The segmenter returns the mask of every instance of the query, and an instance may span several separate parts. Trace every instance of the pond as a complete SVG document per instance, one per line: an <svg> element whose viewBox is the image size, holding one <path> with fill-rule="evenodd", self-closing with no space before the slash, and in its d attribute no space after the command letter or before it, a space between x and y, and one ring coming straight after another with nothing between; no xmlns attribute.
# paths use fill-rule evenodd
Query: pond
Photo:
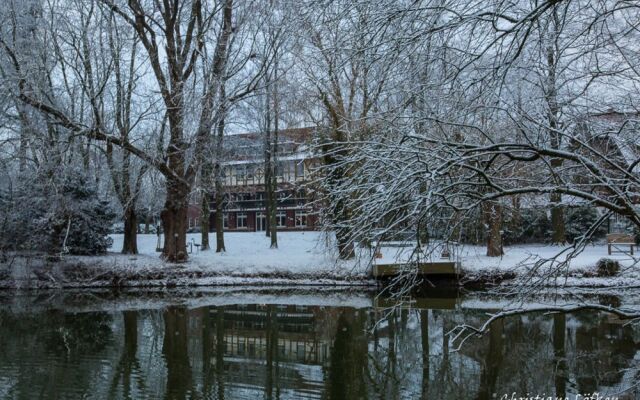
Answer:
<svg viewBox="0 0 640 400"><path fill-rule="evenodd" d="M469 338L458 350L447 332L462 323L480 326L488 314L497 310L508 300L480 293L435 293L408 299L400 305L369 292L241 291L226 290L195 293L137 292L83 292L22 296L0 295L0 399L181 399L186 398L209 399L482 399L547 396L574 398L576 394L596 393L630 399L640 398L638 389L640 358L640 329L609 314L594 311L569 314L528 313L505 318L493 323L487 335ZM612 296L594 299L601 303L625 301Z"/></svg>

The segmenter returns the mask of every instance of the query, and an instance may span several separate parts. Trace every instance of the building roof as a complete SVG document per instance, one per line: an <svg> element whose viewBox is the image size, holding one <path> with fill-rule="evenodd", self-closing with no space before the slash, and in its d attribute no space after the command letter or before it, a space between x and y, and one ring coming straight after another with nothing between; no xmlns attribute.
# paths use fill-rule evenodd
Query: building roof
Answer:
<svg viewBox="0 0 640 400"><path fill-rule="evenodd" d="M593 114L588 119L588 123L584 124L581 130L583 133L583 139L592 147L606 156L611 160L627 166L635 165L632 172L640 173L640 166L638 162L640 158L640 114L636 113L625 113L610 111L605 113Z"/></svg>
<svg viewBox="0 0 640 400"><path fill-rule="evenodd" d="M225 164L243 164L250 163L262 160L264 156L264 142L265 134L262 132L252 132L225 136L224 142L223 146L226 160ZM280 160L286 159L295 160L309 158L311 155L310 146L316 136L317 128L314 127L285 129L278 132L278 152Z"/></svg>

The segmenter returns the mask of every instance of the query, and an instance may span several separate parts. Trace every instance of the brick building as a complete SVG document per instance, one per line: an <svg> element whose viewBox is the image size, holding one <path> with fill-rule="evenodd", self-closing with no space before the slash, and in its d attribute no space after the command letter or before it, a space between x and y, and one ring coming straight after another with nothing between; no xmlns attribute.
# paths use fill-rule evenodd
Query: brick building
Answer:
<svg viewBox="0 0 640 400"><path fill-rule="evenodd" d="M224 199L224 213L223 218L225 231L266 231L267 221L265 210L266 197L264 183L264 136L259 132L226 136L224 145L226 161L222 164L225 190ZM300 128L278 131L278 152L276 173L277 177L277 211L276 218L279 231L304 230L314 230L317 226L317 216L310 204L310 192L307 186L312 168L319 165L319 159L312 153L310 145L315 135L316 128ZM215 230L215 199L211 201L210 228Z"/></svg>

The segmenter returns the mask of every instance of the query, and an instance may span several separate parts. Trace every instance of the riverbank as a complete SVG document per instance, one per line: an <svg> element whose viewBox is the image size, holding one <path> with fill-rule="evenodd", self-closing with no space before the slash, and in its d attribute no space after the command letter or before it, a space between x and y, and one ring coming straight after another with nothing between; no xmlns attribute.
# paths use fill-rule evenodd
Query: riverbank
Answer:
<svg viewBox="0 0 640 400"><path fill-rule="evenodd" d="M637 290L581 289L567 291L543 290L533 298L529 298L483 290L466 290L458 288L436 288L424 293L416 292L402 299L392 298L377 288L356 287L304 286L260 285L262 286L222 287L131 288L84 288L42 292L30 291L16 292L0 290L0 310L18 313L62 309L75 313L92 312L115 312L131 310L158 310L173 306L186 307L190 309L213 306L217 307L252 304L275 305L368 308L386 309L393 306L408 307L415 309L453 309L460 308L485 310L489 312L516 309L538 309L546 307L563 307L570 308L585 304L618 306L627 311L640 311L640 295ZM527 307L522 306L525 298Z"/></svg>
<svg viewBox="0 0 640 400"><path fill-rule="evenodd" d="M139 235L138 241L139 255L131 256L113 252L98 257L66 256L61 262L45 263L41 258L16 255L0 266L0 288L36 289L55 288L227 286L272 285L343 286L375 286L376 282L370 277L371 263L404 262L412 249L397 247L381 247L380 258L375 258L369 249L358 249L358 257L354 260L344 261L338 259L332 236L317 232L279 232L279 249L269 249L269 239L261 233L233 233L225 234L226 252L197 251L197 246L193 246L189 261L183 264L169 264L162 261L156 251L157 239L156 235ZM455 251L461 264L462 282L467 285L504 284L522 284L521 278L533 279L541 286L592 287L640 287L640 275L636 259L620 252L609 257L605 244L588 246L565 265L558 264L567 259L569 252L559 246L529 245L506 247L504 257L486 257L481 246L463 246ZM602 277L597 274L596 263L603 258L614 259L620 266L620 272L614 277ZM122 245L122 235L113 235L112 251L117 251ZM189 242L200 243L200 234L189 234ZM215 234L211 234L211 241L215 244Z"/></svg>

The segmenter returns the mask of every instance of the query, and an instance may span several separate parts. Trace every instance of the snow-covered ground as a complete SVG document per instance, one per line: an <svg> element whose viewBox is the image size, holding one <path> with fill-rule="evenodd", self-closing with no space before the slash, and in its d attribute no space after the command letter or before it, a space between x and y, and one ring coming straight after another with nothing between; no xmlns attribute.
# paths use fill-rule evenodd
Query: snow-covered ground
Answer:
<svg viewBox="0 0 640 400"><path fill-rule="evenodd" d="M97 257L68 256L54 267L41 268L27 265L21 268L14 266L10 283L4 283L0 277L0 286L13 287L161 286L248 285L371 285L376 283L370 278L371 262L382 264L407 262L412 251L412 247L381 247L379 257L374 257L371 249L359 248L356 260L339 261L332 236L319 232L280 232L278 236L279 248L269 249L269 239L263 233L231 232L225 234L226 252L198 251L194 245L187 264L175 264L163 263L156 251L157 239L156 235L138 235L139 255L120 255L123 235L113 235L114 242L109 254ZM560 279L541 279L550 272L551 263L541 266L535 262L552 258L566 250L558 246L536 245L507 246L503 257L486 257L484 246L464 246L450 249L455 259L460 261L462 270L467 279L473 282L500 281L506 278L535 276L538 284L550 286L556 284L575 287L640 287L640 272L635 259L621 252L608 257L606 244L588 246L565 266L554 271L562 271ZM617 277L606 278L595 276L597 260L607 257L617 260L622 267ZM442 249L438 248L429 255L422 254L421 261L440 260ZM201 243L200 234L189 234L188 242ZM210 234L210 242L215 247L215 234ZM564 260L569 252L565 251L557 260Z"/></svg>
<svg viewBox="0 0 640 400"><path fill-rule="evenodd" d="M259 232L229 232L224 234L226 252L215 253L216 238L215 233L210 234L210 244L213 249L208 251L197 251L197 247L186 246L193 250L189 255L189 260L185 267L207 269L231 275L292 274L323 274L341 276L366 275L366 266L360 263L339 261L331 238L320 232L278 232L278 249L270 249L270 238ZM112 260L133 266L157 266L162 264L156 251L157 235L138 235L138 249L140 254L134 257L116 254L122 247L123 234L114 234L110 255L103 256L107 261ZM201 234L188 234L188 242L201 243Z"/></svg>
<svg viewBox="0 0 640 400"><path fill-rule="evenodd" d="M319 232L282 232L278 234L279 249L269 249L269 239L263 233L239 232L225 233L226 252L217 254L214 250L197 252L195 246L186 267L209 270L232 276L268 275L277 276L314 276L363 278L369 275L371 261L382 264L407 261L412 249L405 247L384 247L380 248L381 258L373 258L369 249L359 249L359 259L351 261L338 261L332 236ZM468 245L450 249L461 263L463 272L469 274L514 272L523 276L540 260L556 258L556 262L565 260L570 252L561 246L539 245L522 245L506 247L504 257L487 257L485 247ZM571 284L581 285L575 278L590 285L608 285L602 278L584 277L594 272L598 260L605 257L619 261L623 271L618 278L607 278L616 285L640 284L640 274L633 258L627 254L619 253L608 256L606 244L590 245L570 260L566 270L571 276ZM112 254L104 257L113 259L115 263L136 266L161 266L156 249L157 239L156 235L138 235L139 255L135 257ZM116 251L122 247L122 235L113 235L114 243L111 250ZM190 234L187 240L200 244L200 234ZM437 249L429 258L433 260L439 260L441 251ZM215 234L210 234L210 241L215 247ZM552 264L547 264L539 271L546 271Z"/></svg>

